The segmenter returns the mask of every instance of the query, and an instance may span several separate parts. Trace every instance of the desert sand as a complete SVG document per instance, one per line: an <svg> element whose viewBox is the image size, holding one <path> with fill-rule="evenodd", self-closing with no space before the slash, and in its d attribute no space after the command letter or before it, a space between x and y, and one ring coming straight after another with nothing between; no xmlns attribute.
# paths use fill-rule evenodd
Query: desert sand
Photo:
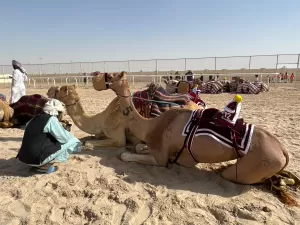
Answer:
<svg viewBox="0 0 300 225"><path fill-rule="evenodd" d="M103 149L85 150L78 154L72 155L67 163L58 164L58 171L51 174L34 174L29 171L29 167L15 159L22 140L24 130L18 129L0 129L0 225L29 225L33 224L54 225L71 224L75 225L92 224L131 224L135 225L142 224L179 224L272 224L276 225L291 224L300 224L300 209L296 207L287 207L263 185L238 185L225 180L213 171L225 163L211 165L205 164L200 164L195 168L186 168L175 165L171 165L169 169L122 162L119 158L120 153L125 149ZM288 150L291 158L288 169L300 176L300 155L299 151L300 141L300 117L299 108L300 90L273 88L270 92L257 95L244 95L243 105L241 115L247 122L262 126L274 133ZM92 89L78 88L82 103L88 113L97 113L103 110L116 95L111 91L97 92ZM222 108L234 95L227 94L218 95L201 95L210 107ZM79 138L89 136L73 125L72 133ZM27 94L39 93L44 95L47 89L28 89ZM300 194L292 191L293 196L300 202ZM0 91L9 97L9 88Z"/></svg>

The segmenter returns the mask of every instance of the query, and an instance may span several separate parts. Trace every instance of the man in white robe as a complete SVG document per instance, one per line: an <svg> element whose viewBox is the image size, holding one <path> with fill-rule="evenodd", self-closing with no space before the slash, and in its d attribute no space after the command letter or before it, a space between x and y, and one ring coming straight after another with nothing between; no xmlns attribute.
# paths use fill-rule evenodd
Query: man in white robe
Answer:
<svg viewBox="0 0 300 225"><path fill-rule="evenodd" d="M27 73L20 63L14 60L12 61L12 65L14 69L12 77L12 82L11 93L10 104L17 102L22 96L26 95L26 90L24 82L28 80Z"/></svg>

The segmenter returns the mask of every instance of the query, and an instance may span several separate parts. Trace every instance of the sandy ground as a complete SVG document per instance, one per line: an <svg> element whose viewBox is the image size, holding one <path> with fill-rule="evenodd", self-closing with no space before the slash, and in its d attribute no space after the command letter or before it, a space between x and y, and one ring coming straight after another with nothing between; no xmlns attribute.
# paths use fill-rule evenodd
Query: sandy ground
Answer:
<svg viewBox="0 0 300 225"><path fill-rule="evenodd" d="M1 152L0 157L0 224L6 225L29 224L57 225L66 224L161 224L287 224L300 224L300 209L296 207L286 207L271 193L262 185L238 185L224 180L206 164L200 164L195 168L189 169L174 165L168 169L123 162L118 158L123 149L96 149L83 152L72 156L67 163L59 164L59 171L49 175L36 175L29 172L29 167L14 159L21 144L22 136L24 131L19 129L0 129ZM291 159L288 169L300 175L300 163L299 145L300 122L299 105L300 92L296 90L273 89L268 93L244 96L243 106L241 115L248 122L263 126L275 134L289 151ZM83 103L88 113L96 113L102 111L115 96L112 91L97 92L92 89L78 89ZM201 96L211 107L223 108L225 103L233 96L228 94ZM71 130L78 138L88 136L74 125ZM26 92L30 94L36 93L45 94L47 89L31 89ZM9 89L0 90L9 97ZM300 196L297 192L292 194L300 201Z"/></svg>

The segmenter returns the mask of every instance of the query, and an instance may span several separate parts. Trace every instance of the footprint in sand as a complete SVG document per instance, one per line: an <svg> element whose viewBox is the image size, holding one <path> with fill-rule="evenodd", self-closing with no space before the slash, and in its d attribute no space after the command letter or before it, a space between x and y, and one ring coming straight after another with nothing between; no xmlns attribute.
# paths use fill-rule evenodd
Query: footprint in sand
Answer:
<svg viewBox="0 0 300 225"><path fill-rule="evenodd" d="M18 200L13 202L9 205L8 209L12 215L22 218L23 218L27 217L30 213L30 207L23 204L21 201Z"/></svg>

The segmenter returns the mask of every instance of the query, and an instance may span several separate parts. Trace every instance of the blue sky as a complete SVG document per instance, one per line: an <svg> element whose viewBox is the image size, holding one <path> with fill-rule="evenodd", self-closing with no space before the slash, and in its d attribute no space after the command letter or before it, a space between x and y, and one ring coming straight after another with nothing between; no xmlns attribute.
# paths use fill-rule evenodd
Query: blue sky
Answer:
<svg viewBox="0 0 300 225"><path fill-rule="evenodd" d="M236 1L232 0L184 0L153 0L149 1L135 0L111 0L107 1L95 0L66 0L38 1L34 0L20 1L1 1L0 14L0 65L10 64L12 59L18 60L25 64L30 63L38 63L41 56L43 62L66 62L141 59L197 57L240 55L290 53L300 53L300 0L285 1L269 0Z"/></svg>

